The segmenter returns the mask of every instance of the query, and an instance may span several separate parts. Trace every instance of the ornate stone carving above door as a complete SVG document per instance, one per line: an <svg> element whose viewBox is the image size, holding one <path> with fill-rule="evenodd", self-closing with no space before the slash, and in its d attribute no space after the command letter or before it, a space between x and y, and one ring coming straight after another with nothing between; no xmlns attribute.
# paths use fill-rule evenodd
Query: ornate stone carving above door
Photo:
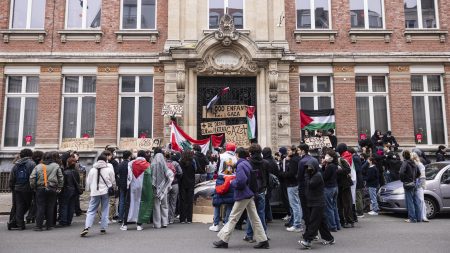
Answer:
<svg viewBox="0 0 450 253"><path fill-rule="evenodd" d="M222 42L222 45L227 47L231 45L233 41L237 41L238 40L240 35L238 31L236 31L233 19L229 14L225 14L221 19L220 21L219 28L216 32L215 30L214 36L217 40Z"/></svg>
<svg viewBox="0 0 450 253"><path fill-rule="evenodd" d="M216 51L212 50L204 57L202 61L198 63L196 69L198 73L209 74L234 74L239 75L256 73L258 69L256 62L251 61L251 57L247 55L247 53L237 48L228 48L222 49Z"/></svg>

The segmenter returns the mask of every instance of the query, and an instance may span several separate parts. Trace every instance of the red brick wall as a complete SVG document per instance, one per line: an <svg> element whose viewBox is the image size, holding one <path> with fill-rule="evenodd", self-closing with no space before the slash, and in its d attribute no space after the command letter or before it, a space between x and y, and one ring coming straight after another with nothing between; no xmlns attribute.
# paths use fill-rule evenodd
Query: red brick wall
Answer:
<svg viewBox="0 0 450 253"><path fill-rule="evenodd" d="M402 145L412 145L415 143L414 138L414 131L413 114L411 92L411 76L409 70L409 66L405 65L390 65L389 86L389 101L390 115L391 129L398 142Z"/></svg>
<svg viewBox="0 0 450 253"><path fill-rule="evenodd" d="M43 145L52 145L52 148L56 148L59 143L61 120L61 93L62 89L61 66L54 64L52 65L41 66L38 105L38 111L36 135L36 147Z"/></svg>
<svg viewBox="0 0 450 253"><path fill-rule="evenodd" d="M355 80L354 67L347 65L334 65L333 70L334 76L333 80L334 90L334 103L336 123L336 134L339 143L343 142L352 145L356 144L358 140L357 129L357 116L356 107L355 84Z"/></svg>
<svg viewBox="0 0 450 253"><path fill-rule="evenodd" d="M286 35L291 51L300 53L303 52L396 52L437 52L450 50L450 44L448 40L444 43L435 40L431 41L421 41L413 39L412 43L406 43L404 35L405 28L404 21L404 13L403 0L385 0L386 30L393 30L390 43L386 43L382 40L378 41L362 41L358 40L357 43L352 43L349 37L349 33L351 26L350 21L349 0L343 0L337 1L331 0L331 28L338 31L336 38L335 43L331 44L328 40L324 41L311 41L304 40L300 43L296 43L294 36L294 32L296 28L296 11L295 0L285 0L285 13ZM446 15L450 12L450 2L440 0L438 4L440 29L444 30L448 30L450 21L450 15Z"/></svg>
<svg viewBox="0 0 450 253"><path fill-rule="evenodd" d="M118 145L117 140L118 110L119 77L118 72L118 65L102 65L98 67L98 73L96 81L96 99L95 132L95 147L102 148L108 145L114 144Z"/></svg>
<svg viewBox="0 0 450 253"><path fill-rule="evenodd" d="M290 109L290 122L291 140L292 144L297 145L300 143L300 125L299 102L299 89L300 77L298 73L298 66L291 66L289 76L289 87Z"/></svg>
<svg viewBox="0 0 450 253"><path fill-rule="evenodd" d="M162 52L167 38L168 12L168 6L167 1L161 0L157 1L157 29L160 33L155 44L151 43L147 40L137 41L125 41L122 43L118 43L114 32L120 30L120 0L114 0L102 1L102 7L101 28L103 35L99 44L92 41L68 41L62 44L58 31L64 29L65 23L65 0L57 0L56 8L54 5L54 0L47 0L45 19L45 30L47 33L44 43L38 43L37 40L29 41L11 41L7 43L0 42L0 51L6 50L12 52L72 52L76 51L85 52ZM0 0L0 29L8 29L9 25L10 13L9 0Z"/></svg>

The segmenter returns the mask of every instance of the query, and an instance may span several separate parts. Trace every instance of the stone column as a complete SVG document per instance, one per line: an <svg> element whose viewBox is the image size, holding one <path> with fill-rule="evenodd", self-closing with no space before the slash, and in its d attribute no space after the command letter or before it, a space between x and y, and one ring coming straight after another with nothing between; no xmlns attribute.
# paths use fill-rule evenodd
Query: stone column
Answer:
<svg viewBox="0 0 450 253"><path fill-rule="evenodd" d="M274 152L278 151L278 148L282 146L289 146L291 142L290 113L289 88L290 75L289 70L290 66L287 64L278 64L278 77L276 90L270 92L270 98L271 104L276 108L272 110L272 115L274 122L271 128L275 129L272 134L272 139L276 138L276 142L272 144L272 149Z"/></svg>
<svg viewBox="0 0 450 253"><path fill-rule="evenodd" d="M154 77L154 95L153 118L153 138L157 138L159 139L164 138L164 118L161 114L164 101L164 77L165 79L164 70L164 66L155 66Z"/></svg>
<svg viewBox="0 0 450 253"><path fill-rule="evenodd" d="M300 123L299 100L299 88L300 78L298 70L298 66L291 65L289 71L289 85L290 117L290 143L288 144L293 144L298 145L300 142ZM279 98L279 99L281 103L281 98Z"/></svg>
<svg viewBox="0 0 450 253"><path fill-rule="evenodd" d="M389 80L389 102L391 126L391 130L400 145L405 146L415 146L413 111L411 93L411 78L409 66L405 65L392 65L388 68L390 69Z"/></svg>
<svg viewBox="0 0 450 253"><path fill-rule="evenodd" d="M36 140L35 149L58 149L60 138L60 132L62 121L61 115L62 87L62 77L61 73L62 69L60 64L53 64L51 65L47 65L41 66L39 90L37 123L36 134Z"/></svg>
<svg viewBox="0 0 450 253"><path fill-rule="evenodd" d="M100 65L98 67L96 85L96 98L95 133L94 137L95 141L95 148L103 148L107 145L118 145L117 141L118 135L117 136L118 122L118 103L119 81L118 65Z"/></svg>
<svg viewBox="0 0 450 253"><path fill-rule="evenodd" d="M447 64L443 67L445 67L444 85L445 99L445 105L446 105L444 109L446 114L446 123L444 124L447 124L447 139L448 137L447 144L449 144L450 142L450 137L449 133L450 129L450 86L450 64Z"/></svg>
<svg viewBox="0 0 450 253"><path fill-rule="evenodd" d="M356 107L355 84L355 79L354 66L348 65L334 65L333 70L334 76L333 80L334 86L334 103L336 123L336 135L338 139L338 143L345 143L348 145L356 145L358 141L357 128L357 114Z"/></svg>

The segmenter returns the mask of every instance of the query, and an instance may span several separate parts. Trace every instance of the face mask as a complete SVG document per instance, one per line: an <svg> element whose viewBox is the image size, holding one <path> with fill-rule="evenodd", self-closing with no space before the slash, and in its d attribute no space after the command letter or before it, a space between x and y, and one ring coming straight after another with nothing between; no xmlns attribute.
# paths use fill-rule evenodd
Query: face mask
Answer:
<svg viewBox="0 0 450 253"><path fill-rule="evenodd" d="M333 160L333 158L327 154L325 156L325 161L330 162L334 161Z"/></svg>

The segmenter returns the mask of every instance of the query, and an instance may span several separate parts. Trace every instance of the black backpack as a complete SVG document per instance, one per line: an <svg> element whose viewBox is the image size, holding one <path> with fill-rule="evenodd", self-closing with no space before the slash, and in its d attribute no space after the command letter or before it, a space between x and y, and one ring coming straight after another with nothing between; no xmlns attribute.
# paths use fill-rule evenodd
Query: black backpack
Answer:
<svg viewBox="0 0 450 253"><path fill-rule="evenodd" d="M259 188L258 183L258 178L257 180L258 174L258 170L252 168L250 171L248 181L248 185L251 191L256 195L258 192Z"/></svg>
<svg viewBox="0 0 450 253"><path fill-rule="evenodd" d="M22 164L18 164L16 170L15 169L15 174L16 184L19 185L28 184L29 182L29 178L30 176L27 169L26 163L20 163Z"/></svg>

